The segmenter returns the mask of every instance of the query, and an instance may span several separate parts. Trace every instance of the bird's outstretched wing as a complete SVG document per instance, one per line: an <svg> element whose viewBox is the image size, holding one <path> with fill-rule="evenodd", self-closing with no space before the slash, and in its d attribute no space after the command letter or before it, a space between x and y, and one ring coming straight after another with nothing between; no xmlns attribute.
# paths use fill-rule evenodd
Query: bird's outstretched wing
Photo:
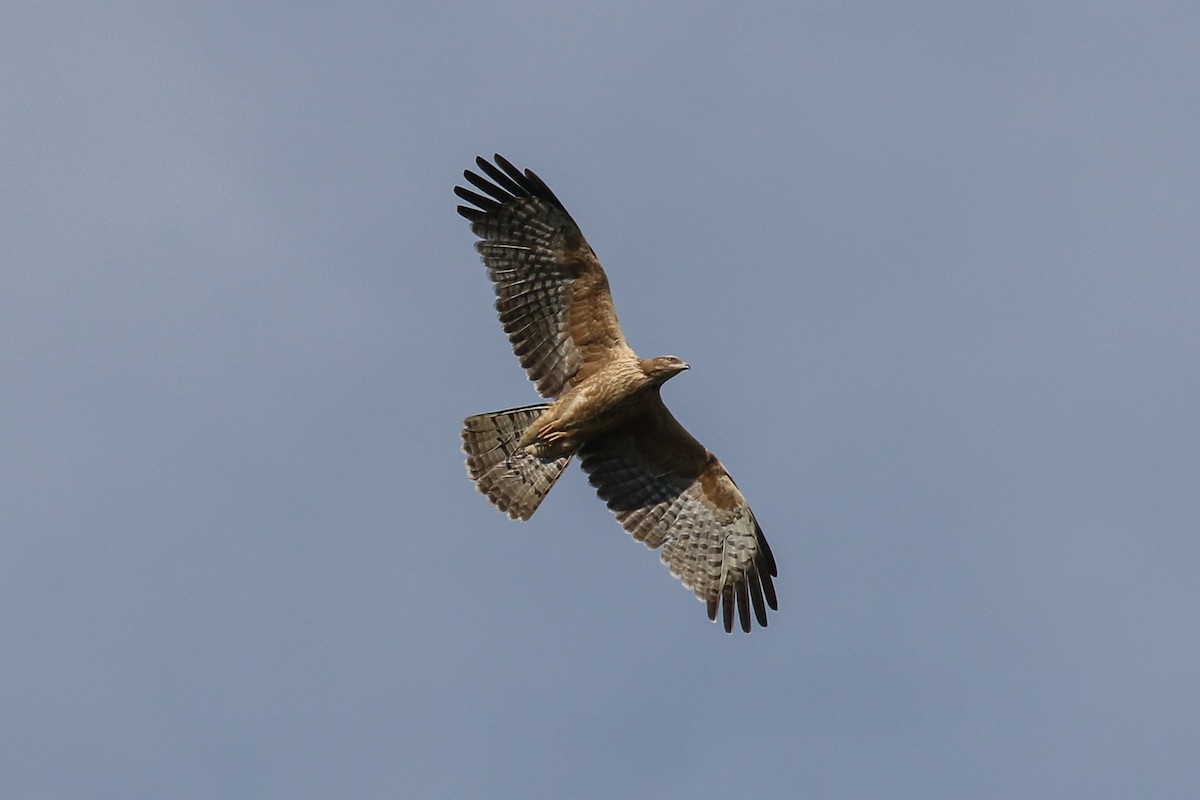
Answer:
<svg viewBox="0 0 1200 800"><path fill-rule="evenodd" d="M581 463L591 483L629 533L652 549L662 547L661 559L678 579L706 603L709 617L715 621L720 606L726 631L732 631L735 608L743 631L751 630L751 607L760 626L767 626L767 607L778 609L772 578L777 576L776 564L763 533L745 499L718 459L695 440L673 417L658 397L640 414L610 433L588 440L580 451Z"/></svg>
<svg viewBox="0 0 1200 800"><path fill-rule="evenodd" d="M475 245L495 285L497 312L517 356L542 397L554 397L587 377L613 357L631 355L613 308L607 278L596 256L573 219L545 183L530 170L521 171L497 154L492 163L480 157L475 161L483 175L465 170L464 178L483 194L458 186L454 192L470 205L457 207L481 241Z"/></svg>

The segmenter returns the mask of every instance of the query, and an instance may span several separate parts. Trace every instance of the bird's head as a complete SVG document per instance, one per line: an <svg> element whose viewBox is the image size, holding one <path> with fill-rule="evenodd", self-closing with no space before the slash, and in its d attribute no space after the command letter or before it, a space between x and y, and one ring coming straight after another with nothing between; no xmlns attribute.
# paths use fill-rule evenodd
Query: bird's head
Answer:
<svg viewBox="0 0 1200 800"><path fill-rule="evenodd" d="M667 355L648 360L643 363L643 369L646 375L652 379L656 384L660 384L683 371L689 369L689 365L680 359L672 355Z"/></svg>

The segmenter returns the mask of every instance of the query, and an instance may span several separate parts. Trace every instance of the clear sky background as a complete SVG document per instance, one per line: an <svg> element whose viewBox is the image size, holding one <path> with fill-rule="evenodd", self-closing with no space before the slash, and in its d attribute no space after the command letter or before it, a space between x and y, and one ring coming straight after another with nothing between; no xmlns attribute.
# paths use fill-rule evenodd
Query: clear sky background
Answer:
<svg viewBox="0 0 1200 800"><path fill-rule="evenodd" d="M1197 3L423 3L214 3L170 8L159 3L13 5L0 28L0 775L11 798L641 798L723 796L842 798L1195 798L1200 779L1200 13ZM678 418L725 462L754 507L778 558L780 611L750 636L724 634L651 553L625 535L573 466L531 523L510 523L471 488L457 439L463 416L536 401L495 319L490 287L450 190L476 155L498 152L540 173L569 207L607 267L625 332L642 355L678 354L694 367L663 392Z"/></svg>

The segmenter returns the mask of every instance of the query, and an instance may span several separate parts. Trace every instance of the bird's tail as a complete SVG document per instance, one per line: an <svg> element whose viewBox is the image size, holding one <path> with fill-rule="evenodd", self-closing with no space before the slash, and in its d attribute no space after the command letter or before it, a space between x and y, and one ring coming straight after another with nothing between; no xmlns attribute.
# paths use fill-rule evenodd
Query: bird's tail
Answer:
<svg viewBox="0 0 1200 800"><path fill-rule="evenodd" d="M532 455L518 445L523 433L549 405L541 404L468 417L464 422L462 436L468 474L478 488L494 505L513 519L527 520L531 517L572 458L572 454L551 458L542 458Z"/></svg>

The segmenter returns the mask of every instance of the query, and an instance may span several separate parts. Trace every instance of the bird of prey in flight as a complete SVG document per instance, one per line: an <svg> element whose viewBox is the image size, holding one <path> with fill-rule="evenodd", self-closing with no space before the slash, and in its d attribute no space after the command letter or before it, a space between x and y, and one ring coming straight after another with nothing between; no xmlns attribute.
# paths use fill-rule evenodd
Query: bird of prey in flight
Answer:
<svg viewBox="0 0 1200 800"><path fill-rule="evenodd" d="M496 155L492 162L477 157L480 174L467 170L463 175L473 188L455 187L455 194L468 204L457 207L479 240L475 245L494 285L498 315L515 353L545 403L468 417L461 432L469 477L497 508L515 519L528 520L573 457L577 454L590 482L629 534L660 554L672 574L706 603L709 618L715 621L720 610L725 631L732 632L735 612L743 632L751 631L751 611L761 626L767 626L767 608L777 609L775 560L752 510L720 461L685 430L666 408L659 394L662 384L689 366L672 355L643 360L631 349L618 323L606 275L597 257L563 204L537 175Z"/></svg>

